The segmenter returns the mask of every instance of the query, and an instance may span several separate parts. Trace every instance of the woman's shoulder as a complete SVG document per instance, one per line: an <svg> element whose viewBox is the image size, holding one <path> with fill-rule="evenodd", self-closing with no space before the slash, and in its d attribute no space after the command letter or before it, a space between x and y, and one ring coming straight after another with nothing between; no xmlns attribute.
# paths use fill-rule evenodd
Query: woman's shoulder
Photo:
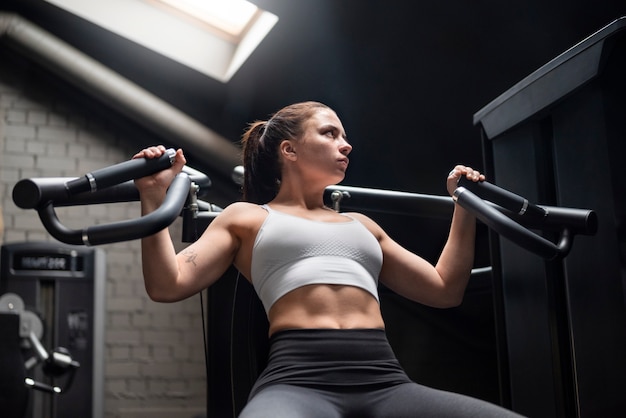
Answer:
<svg viewBox="0 0 626 418"><path fill-rule="evenodd" d="M238 212L241 211L248 211L257 209L261 209L262 211L262 205L257 204L243 201L237 201L232 203L231 203L223 210L226 211Z"/></svg>
<svg viewBox="0 0 626 418"><path fill-rule="evenodd" d="M384 232L382 228L372 219L366 215L358 212L345 212L345 215L347 215L363 224L367 229L379 239Z"/></svg>
<svg viewBox="0 0 626 418"><path fill-rule="evenodd" d="M238 224L245 223L245 222L262 220L266 217L268 212L261 205L240 201L229 204L217 217Z"/></svg>
<svg viewBox="0 0 626 418"><path fill-rule="evenodd" d="M375 223L371 218L366 215L363 214L358 212L344 212L343 214L348 216L359 221L364 224Z"/></svg>

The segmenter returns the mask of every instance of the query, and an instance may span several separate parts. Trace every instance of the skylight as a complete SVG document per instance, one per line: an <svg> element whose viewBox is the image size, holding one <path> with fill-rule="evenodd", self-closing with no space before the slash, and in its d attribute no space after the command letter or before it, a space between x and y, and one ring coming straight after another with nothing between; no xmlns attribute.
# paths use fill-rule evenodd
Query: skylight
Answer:
<svg viewBox="0 0 626 418"><path fill-rule="evenodd" d="M278 17L244 0L49 0L45 0L82 18L189 67L225 83L232 77L278 21Z"/></svg>
<svg viewBox="0 0 626 418"><path fill-rule="evenodd" d="M259 8L253 4L247 1L237 0L154 0L165 4L204 22L235 37L239 38L244 32L253 20Z"/></svg>

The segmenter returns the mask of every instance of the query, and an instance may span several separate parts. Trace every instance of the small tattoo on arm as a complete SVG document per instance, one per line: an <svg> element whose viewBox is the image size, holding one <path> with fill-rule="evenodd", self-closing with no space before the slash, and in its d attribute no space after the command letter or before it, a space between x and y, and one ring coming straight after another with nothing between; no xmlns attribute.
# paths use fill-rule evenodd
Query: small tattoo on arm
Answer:
<svg viewBox="0 0 626 418"><path fill-rule="evenodd" d="M194 251L190 249L187 249L182 252L182 255L186 256L185 257L185 259L186 263L190 263L194 265L195 266L197 266L195 261L197 257L197 253Z"/></svg>

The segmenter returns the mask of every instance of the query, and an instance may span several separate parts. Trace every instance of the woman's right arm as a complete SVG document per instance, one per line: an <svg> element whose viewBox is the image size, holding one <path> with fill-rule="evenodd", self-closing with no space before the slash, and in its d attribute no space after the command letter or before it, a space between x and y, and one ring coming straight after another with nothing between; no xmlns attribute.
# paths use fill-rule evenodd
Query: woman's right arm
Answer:
<svg viewBox="0 0 626 418"><path fill-rule="evenodd" d="M184 299L200 291L216 281L231 264L239 242L232 232L227 216L220 214L198 240L177 254L167 228L153 235L143 238L141 242L142 266L146 290L151 299L160 302L172 302ZM175 177L182 169L186 162L182 150L177 150L174 163L171 168L134 181L140 193L142 215L150 213L157 209L164 200L167 189ZM165 151L165 147L160 146L144 149L132 158L159 158Z"/></svg>

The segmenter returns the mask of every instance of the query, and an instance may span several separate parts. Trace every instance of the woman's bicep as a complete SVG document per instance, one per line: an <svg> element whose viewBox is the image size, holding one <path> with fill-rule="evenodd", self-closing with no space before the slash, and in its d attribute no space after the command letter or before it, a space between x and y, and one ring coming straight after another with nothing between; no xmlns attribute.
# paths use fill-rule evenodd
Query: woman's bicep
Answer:
<svg viewBox="0 0 626 418"><path fill-rule="evenodd" d="M177 258L179 269L179 279L181 287L186 289L186 293L196 293L211 285L220 278L232 263L238 247L238 240L226 222L218 221L220 216L216 217L199 239L178 253Z"/></svg>
<svg viewBox="0 0 626 418"><path fill-rule="evenodd" d="M433 265L428 261L406 249L386 235L380 240L383 251L383 265L380 276L380 281L396 293L409 299L433 307L446 307L451 306L446 297L446 285Z"/></svg>

